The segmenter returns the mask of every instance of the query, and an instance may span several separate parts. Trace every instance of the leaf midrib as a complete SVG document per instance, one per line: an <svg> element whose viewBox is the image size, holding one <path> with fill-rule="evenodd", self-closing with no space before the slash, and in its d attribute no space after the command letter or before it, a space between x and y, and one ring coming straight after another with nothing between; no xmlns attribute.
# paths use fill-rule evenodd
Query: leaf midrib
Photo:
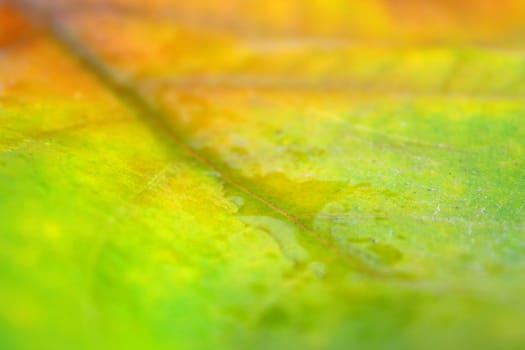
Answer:
<svg viewBox="0 0 525 350"><path fill-rule="evenodd" d="M182 135L173 124L165 112L157 108L145 99L127 81L115 79L115 73L99 59L97 55L79 42L60 22L53 14L40 8L31 1L22 0L17 5L29 18L38 20L46 28L50 35L67 54L75 60L136 115L155 133L161 132L178 147L198 163L219 175L225 183L260 203L279 216L284 218L308 234L341 259L360 272L373 277L384 277L396 278L401 276L391 272L371 266L352 254L339 249L328 240L304 223L295 215L261 195L251 190L249 184L235 179L235 174L231 174L218 164L218 161L214 161L202 154L187 143Z"/></svg>

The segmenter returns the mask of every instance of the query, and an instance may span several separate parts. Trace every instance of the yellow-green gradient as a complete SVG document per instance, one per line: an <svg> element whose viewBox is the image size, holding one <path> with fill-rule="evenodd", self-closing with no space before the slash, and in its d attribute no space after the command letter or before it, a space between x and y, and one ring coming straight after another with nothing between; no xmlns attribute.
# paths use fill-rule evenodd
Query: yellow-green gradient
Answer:
<svg viewBox="0 0 525 350"><path fill-rule="evenodd" d="M525 345L525 207L525 1L308 0L296 1L36 0L0 4L0 349L520 349Z"/></svg>

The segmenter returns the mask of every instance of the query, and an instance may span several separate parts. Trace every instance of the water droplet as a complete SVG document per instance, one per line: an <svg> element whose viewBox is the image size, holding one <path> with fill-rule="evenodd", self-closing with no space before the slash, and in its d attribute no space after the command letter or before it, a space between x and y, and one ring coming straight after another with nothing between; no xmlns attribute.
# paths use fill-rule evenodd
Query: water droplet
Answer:
<svg viewBox="0 0 525 350"><path fill-rule="evenodd" d="M231 197L226 198L236 206L238 210L244 205L245 201L243 197L237 196L229 196Z"/></svg>
<svg viewBox="0 0 525 350"><path fill-rule="evenodd" d="M309 253L297 242L296 235L296 228L287 222L267 216L241 216L240 220L247 224L252 225L265 231L276 241L285 257L297 263L303 263L309 259Z"/></svg>
<svg viewBox="0 0 525 350"><path fill-rule="evenodd" d="M259 176L250 177L257 185L256 191L271 201L278 201L284 208L304 216L314 216L329 202L333 202L346 193L347 187L346 183L339 181L327 181L317 180L311 176L306 176L301 179L290 179L286 174L279 172L274 172ZM341 212L345 209L339 208Z"/></svg>
<svg viewBox="0 0 525 350"><path fill-rule="evenodd" d="M314 273L317 277L321 278L325 276L326 274L326 268L324 264L320 262L312 262L308 264L308 266L309 270Z"/></svg>
<svg viewBox="0 0 525 350"><path fill-rule="evenodd" d="M402 259L403 255L398 249L390 245L381 243L373 244L368 246L368 249L376 255L387 265L392 265L396 263Z"/></svg>

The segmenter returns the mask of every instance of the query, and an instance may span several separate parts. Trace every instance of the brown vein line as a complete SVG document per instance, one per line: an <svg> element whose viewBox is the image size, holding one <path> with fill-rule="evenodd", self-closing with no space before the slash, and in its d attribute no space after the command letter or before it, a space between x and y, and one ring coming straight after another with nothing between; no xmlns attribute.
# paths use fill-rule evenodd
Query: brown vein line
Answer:
<svg viewBox="0 0 525 350"><path fill-rule="evenodd" d="M326 248L361 272L376 277L388 277L392 278L407 277L392 272L370 266L358 258L340 250L329 241L305 224L296 216L275 204L259 194L251 190L244 184L229 175L213 162L198 152L185 142L167 116L148 102L129 84L124 81L120 81L114 78L114 73L101 62L95 54L85 47L79 44L75 37L65 28L60 25L60 19L26 1L22 1L18 4L27 14L44 25L59 44L83 66L87 69L105 86L109 89L128 106L155 131L161 131L173 141L192 158L202 165L219 174L226 183L258 201L268 208L291 222L318 241Z"/></svg>
<svg viewBox="0 0 525 350"><path fill-rule="evenodd" d="M65 135L65 134L88 129L102 128L112 126L116 124L123 123L130 121L130 118L116 118L112 119L92 120L84 122L74 123L60 127L33 133L28 133L28 137L19 139L15 144L9 145L4 149L0 149L0 155L6 153L14 152L19 150L25 145L42 141L51 140L57 137ZM13 132L19 133L22 131L3 127L4 130L9 130Z"/></svg>
<svg viewBox="0 0 525 350"><path fill-rule="evenodd" d="M462 91L453 89L445 90L439 85L429 88L407 88L393 90L393 85L373 86L372 83L377 82L380 73L369 78L357 81L354 77L322 80L308 79L290 79L286 80L278 79L270 80L245 79L241 76L236 77L238 81L227 80L219 76L208 79L191 79L179 78L156 80L141 80L154 88L169 84L171 89L180 90L188 90L195 89L213 91L217 90L224 91L233 91L247 88L265 92L281 91L286 92L322 93L326 92L359 96L377 96L387 98L405 98L409 96L421 98L442 98L462 100L467 98L490 101L497 100L522 101L524 97L519 92L515 93L499 92L493 89L477 92ZM517 78L512 84L519 85L525 79Z"/></svg>

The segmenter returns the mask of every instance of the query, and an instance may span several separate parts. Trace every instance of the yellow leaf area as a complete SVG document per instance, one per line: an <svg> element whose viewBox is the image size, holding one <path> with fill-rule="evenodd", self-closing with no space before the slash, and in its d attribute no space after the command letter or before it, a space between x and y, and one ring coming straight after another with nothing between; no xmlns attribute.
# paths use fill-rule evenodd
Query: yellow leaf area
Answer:
<svg viewBox="0 0 525 350"><path fill-rule="evenodd" d="M525 342L525 253L525 52L525 1L512 1L320 0L285 1L197 0L185 2L172 0L32 0L0 5L0 349L522 349Z"/></svg>

